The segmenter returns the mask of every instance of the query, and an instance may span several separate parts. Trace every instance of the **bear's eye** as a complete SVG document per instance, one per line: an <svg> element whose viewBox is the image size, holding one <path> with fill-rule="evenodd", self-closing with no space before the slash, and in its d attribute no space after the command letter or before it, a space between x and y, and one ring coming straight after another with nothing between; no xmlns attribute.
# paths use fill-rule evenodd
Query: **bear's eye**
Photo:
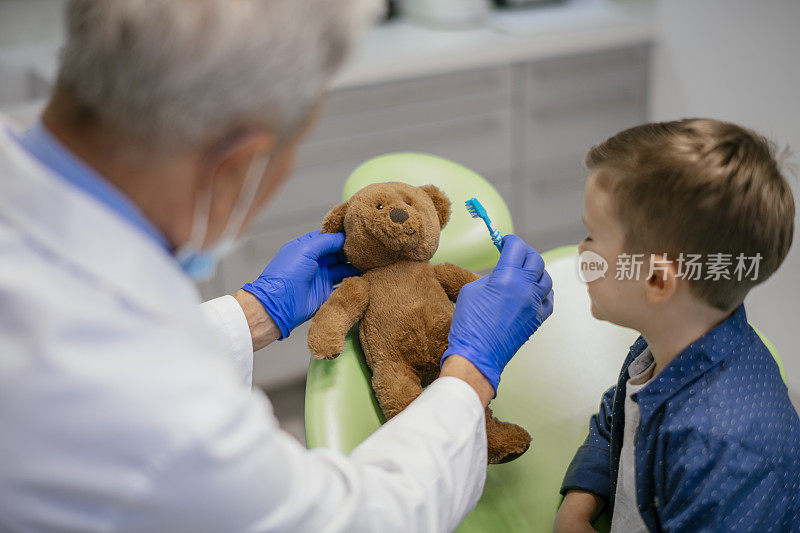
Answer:
<svg viewBox="0 0 800 533"><path fill-rule="evenodd" d="M408 201L404 202L407 204L405 205L412 206L412 204Z"/></svg>
<svg viewBox="0 0 800 533"><path fill-rule="evenodd" d="M380 210L381 209L383 208L383 205L379 203L380 204L377 204L376 208Z"/></svg>

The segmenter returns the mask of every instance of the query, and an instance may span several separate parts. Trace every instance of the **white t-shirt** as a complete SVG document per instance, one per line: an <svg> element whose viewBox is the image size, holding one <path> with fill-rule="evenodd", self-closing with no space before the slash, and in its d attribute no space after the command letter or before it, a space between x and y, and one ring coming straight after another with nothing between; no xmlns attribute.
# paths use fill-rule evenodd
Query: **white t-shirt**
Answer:
<svg viewBox="0 0 800 533"><path fill-rule="evenodd" d="M651 382L655 365L653 357L648 346L628 367L629 379L626 385L624 414L625 412L623 443L621 451L615 496L615 503L611 528L612 533L639 533L648 531L639 511L637 503L637 496L635 466L635 437L639 427L640 419L640 413L638 405L631 397Z"/></svg>

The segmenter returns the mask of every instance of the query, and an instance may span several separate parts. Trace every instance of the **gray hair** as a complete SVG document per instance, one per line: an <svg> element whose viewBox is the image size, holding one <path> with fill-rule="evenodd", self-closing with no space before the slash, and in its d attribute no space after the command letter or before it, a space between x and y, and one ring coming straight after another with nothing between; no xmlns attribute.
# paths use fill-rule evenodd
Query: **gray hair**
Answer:
<svg viewBox="0 0 800 533"><path fill-rule="evenodd" d="M84 112L149 145L193 144L213 140L246 127L266 127L283 139L301 130L359 32L380 11L376 0L70 0L66 8L67 40L62 50L57 87L74 99Z"/></svg>

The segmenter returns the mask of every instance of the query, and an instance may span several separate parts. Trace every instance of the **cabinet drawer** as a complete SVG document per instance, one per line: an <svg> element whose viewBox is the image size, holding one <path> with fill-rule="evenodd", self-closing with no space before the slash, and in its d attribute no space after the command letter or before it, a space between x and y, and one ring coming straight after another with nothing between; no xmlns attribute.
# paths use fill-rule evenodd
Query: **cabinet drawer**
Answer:
<svg viewBox="0 0 800 533"><path fill-rule="evenodd" d="M533 63L527 66L525 121L525 159L534 161L586 152L590 147L622 129L638 124L646 120L648 46L637 47Z"/></svg>
<svg viewBox="0 0 800 533"><path fill-rule="evenodd" d="M633 80L637 80L646 75L649 47L643 46L599 52L564 58L552 59L528 64L526 81L528 93L536 97L544 98L577 93L584 90L592 90L606 86L615 85L619 87L626 86Z"/></svg>
<svg viewBox="0 0 800 533"><path fill-rule="evenodd" d="M489 113L508 109L512 103L510 93L500 94L493 93L481 94L465 94L458 93L445 100L423 100L400 106L392 105L388 102L386 106L355 113L325 115L315 129L308 142L310 146L332 139L340 139L416 126L424 124L441 122L458 118Z"/></svg>
<svg viewBox="0 0 800 533"><path fill-rule="evenodd" d="M511 128L510 111L506 110L492 113L462 117L411 127L393 129L344 139L332 138L325 141L307 145L300 150L297 161L298 168L302 168L353 160L360 162L377 155L388 152L408 150L437 153L443 149L458 154L461 162L470 166L463 158L467 157L470 161L479 165L481 169L496 169L501 161L505 167L510 163L510 142Z"/></svg>
<svg viewBox="0 0 800 533"><path fill-rule="evenodd" d="M527 187L543 193L549 193L564 189L577 190L583 190L589 172L584 165L584 152L577 152L567 156L550 158L528 163L525 168Z"/></svg>
<svg viewBox="0 0 800 533"><path fill-rule="evenodd" d="M377 155L398 151L414 151L430 153L454 160L474 170L491 181L511 167L511 119L508 110L477 116L467 117L420 126L389 131L367 136L361 136L343 140L333 139L327 142L301 148L296 169L265 214L255 225L260 228L272 228L294 224L302 218L320 220L330 207L340 200L344 182L352 171L363 162Z"/></svg>
<svg viewBox="0 0 800 533"><path fill-rule="evenodd" d="M359 88L334 91L329 97L325 107L325 116L331 116L359 112L366 112L389 107L397 107L422 102L447 100L453 97L483 96L489 94L511 94L511 66L500 67L455 73L374 85Z"/></svg>
<svg viewBox="0 0 800 533"><path fill-rule="evenodd" d="M527 233L533 233L551 231L566 227L580 227L583 209L583 190L562 190L546 194L543 194L531 188L526 196L526 225L523 230Z"/></svg>
<svg viewBox="0 0 800 533"><path fill-rule="evenodd" d="M319 220L340 197L343 184L352 171L364 161L381 154L398 151L415 151L431 153L457 161L492 179L492 174L511 168L511 67L503 67L458 73L335 92L331 97L323 119L313 135L298 151L296 170L256 225L256 229L271 229L290 226L307 219Z"/></svg>
<svg viewBox="0 0 800 533"><path fill-rule="evenodd" d="M555 88L551 90L531 90L528 96L528 116L535 120L556 120L559 116L581 114L590 114L599 109L606 108L644 107L646 103L646 77L644 72L627 72L625 76L614 76L599 80L589 80L562 88Z"/></svg>
<svg viewBox="0 0 800 533"><path fill-rule="evenodd" d="M562 227L580 225L583 211L584 186L587 173L583 167L579 156L557 158L527 166L526 171L528 178L525 183L525 232L532 233L557 229Z"/></svg>
<svg viewBox="0 0 800 533"><path fill-rule="evenodd" d="M635 88L578 105L569 106L544 112L534 110L526 122L526 133L524 151L526 161L540 161L555 157L563 157L575 154L584 154L589 148L621 130L644 122L646 118L644 95Z"/></svg>

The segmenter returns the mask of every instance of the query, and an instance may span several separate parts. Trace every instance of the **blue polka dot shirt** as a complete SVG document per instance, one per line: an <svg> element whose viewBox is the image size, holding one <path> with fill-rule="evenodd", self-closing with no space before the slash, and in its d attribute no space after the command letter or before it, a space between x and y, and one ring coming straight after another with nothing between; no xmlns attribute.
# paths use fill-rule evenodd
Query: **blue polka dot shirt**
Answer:
<svg viewBox="0 0 800 533"><path fill-rule="evenodd" d="M800 420L788 397L788 392L773 357L747 321L744 306L740 306L729 318L687 347L646 387L633 396L641 411L641 422L635 438L635 465L638 508L649 531L717 531L800 532ZM568 468L561 490L582 489L602 496L613 510L624 423L624 395L628 365L648 346L641 336L631 347L620 374L618 384L604 393L599 412L590 419L589 434Z"/></svg>

